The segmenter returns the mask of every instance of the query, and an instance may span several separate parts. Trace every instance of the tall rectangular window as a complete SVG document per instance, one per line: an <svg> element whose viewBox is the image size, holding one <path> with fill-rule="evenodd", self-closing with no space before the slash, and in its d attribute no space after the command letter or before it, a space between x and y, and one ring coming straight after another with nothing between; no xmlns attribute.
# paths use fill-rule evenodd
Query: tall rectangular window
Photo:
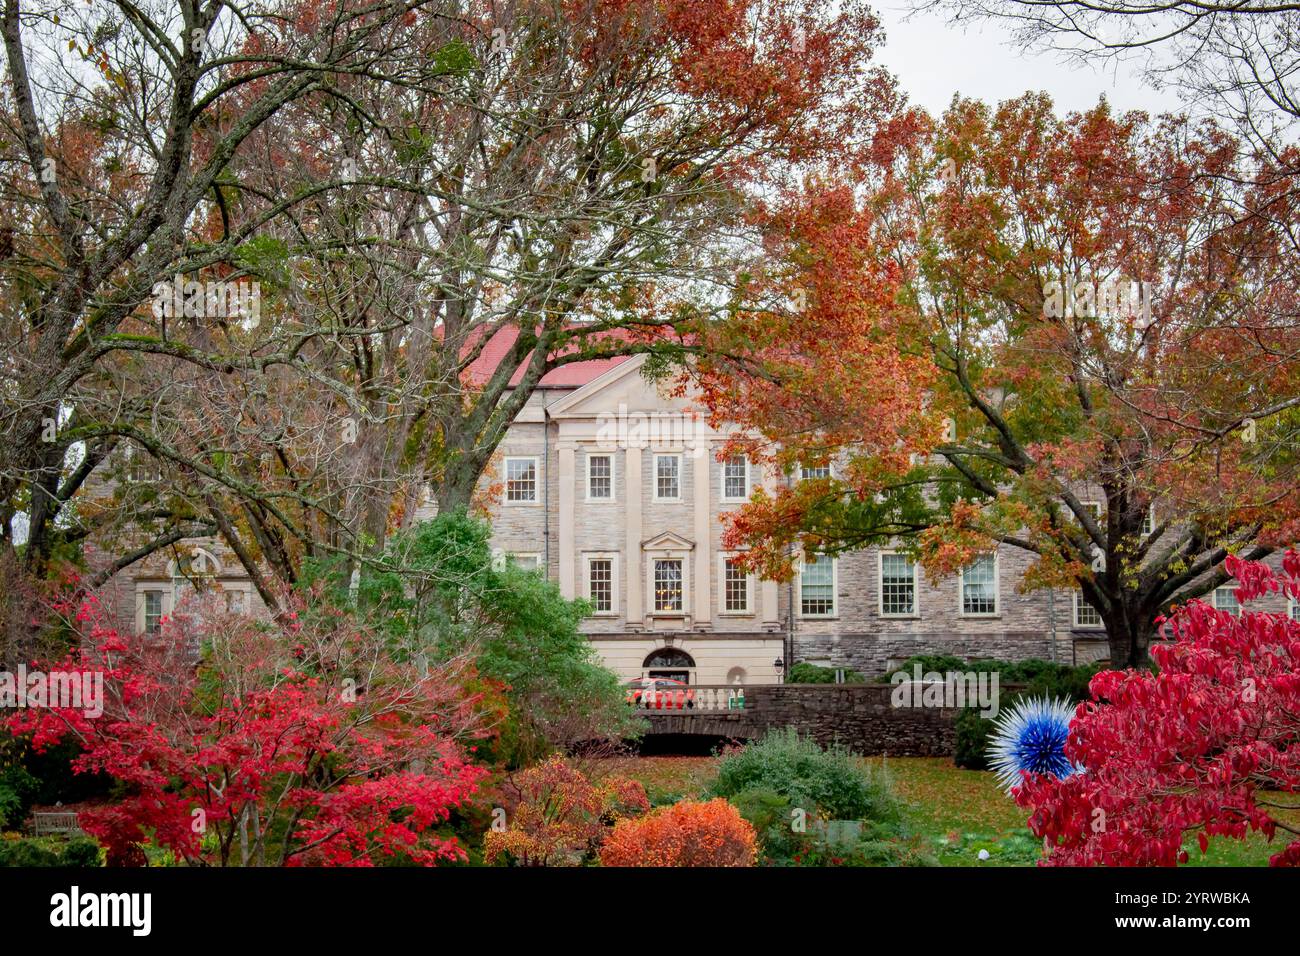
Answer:
<svg viewBox="0 0 1300 956"><path fill-rule="evenodd" d="M800 607L802 616L829 616L835 614L835 573L834 558L823 555L805 557L800 576Z"/></svg>
<svg viewBox="0 0 1300 956"><path fill-rule="evenodd" d="M591 500L611 500L613 496L613 470L612 457L608 455L588 455L587 460L587 497Z"/></svg>
<svg viewBox="0 0 1300 956"><path fill-rule="evenodd" d="M247 594L242 590L228 590L224 592L227 613L241 616L247 614Z"/></svg>
<svg viewBox="0 0 1300 956"><path fill-rule="evenodd" d="M529 503L538 501L537 459L532 457L521 457L505 459L506 480L506 501L513 503Z"/></svg>
<svg viewBox="0 0 1300 956"><path fill-rule="evenodd" d="M744 455L734 455L727 458L723 463L723 499L731 501L742 501L749 497L748 460Z"/></svg>
<svg viewBox="0 0 1300 956"><path fill-rule="evenodd" d="M749 609L749 576L739 565L736 558L726 558L724 562L724 579L723 584L724 596L723 611L730 613L747 613Z"/></svg>
<svg viewBox="0 0 1300 956"><path fill-rule="evenodd" d="M885 616L913 616L916 612L916 583L915 564L904 555L884 552L881 556L880 572L881 576L880 586L881 602L880 613Z"/></svg>
<svg viewBox="0 0 1300 956"><path fill-rule="evenodd" d="M163 614L163 592L159 590L145 590L144 595L144 632L150 634L157 633L160 629L160 625Z"/></svg>
<svg viewBox="0 0 1300 956"><path fill-rule="evenodd" d="M1225 611L1234 616L1239 616L1241 608L1235 594L1235 585L1217 587L1213 593L1213 605L1217 610Z"/></svg>
<svg viewBox="0 0 1300 956"><path fill-rule="evenodd" d="M972 616L993 615L997 613L997 594L996 563L994 555L982 555L961 571L962 614Z"/></svg>
<svg viewBox="0 0 1300 956"><path fill-rule="evenodd" d="M610 613L613 609L613 560L608 558L590 558L588 562L588 595L595 613Z"/></svg>
<svg viewBox="0 0 1300 956"><path fill-rule="evenodd" d="M1102 626L1102 619L1100 614L1092 605L1085 601L1081 593L1076 590L1073 595L1074 605L1074 626L1080 628L1094 628Z"/></svg>
<svg viewBox="0 0 1300 956"><path fill-rule="evenodd" d="M658 500L679 500L681 496L681 458L677 455L655 455L655 493L654 497Z"/></svg>
<svg viewBox="0 0 1300 956"><path fill-rule="evenodd" d="M654 564L654 608L656 612L674 612L683 610L683 561L679 559L655 559Z"/></svg>

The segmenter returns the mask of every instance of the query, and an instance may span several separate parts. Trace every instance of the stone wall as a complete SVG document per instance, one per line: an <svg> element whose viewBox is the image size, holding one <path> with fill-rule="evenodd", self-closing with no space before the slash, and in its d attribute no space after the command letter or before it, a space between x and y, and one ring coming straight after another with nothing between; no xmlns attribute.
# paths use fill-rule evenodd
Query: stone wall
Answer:
<svg viewBox="0 0 1300 956"><path fill-rule="evenodd" d="M753 740L772 728L791 727L825 745L837 741L862 755L921 756L949 757L954 753L956 708L892 707L891 702L892 684L834 685L787 684L746 687L744 712L650 713L648 717L653 734L697 734Z"/></svg>

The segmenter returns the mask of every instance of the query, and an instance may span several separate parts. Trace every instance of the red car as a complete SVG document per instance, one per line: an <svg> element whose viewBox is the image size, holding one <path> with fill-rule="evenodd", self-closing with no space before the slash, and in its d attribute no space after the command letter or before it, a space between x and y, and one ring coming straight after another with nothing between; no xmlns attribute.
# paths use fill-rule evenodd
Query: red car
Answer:
<svg viewBox="0 0 1300 956"><path fill-rule="evenodd" d="M695 693L685 682L668 678L654 677L634 679L626 683L628 703L640 708L655 710L678 710L695 708Z"/></svg>

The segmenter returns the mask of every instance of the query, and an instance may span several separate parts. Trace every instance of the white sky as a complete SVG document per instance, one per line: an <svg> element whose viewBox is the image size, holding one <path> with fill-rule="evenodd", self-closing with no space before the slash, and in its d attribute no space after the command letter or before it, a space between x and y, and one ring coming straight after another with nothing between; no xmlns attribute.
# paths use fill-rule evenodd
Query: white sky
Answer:
<svg viewBox="0 0 1300 956"><path fill-rule="evenodd" d="M952 24L943 15L927 12L904 19L910 9L904 0L876 0L875 9L885 27L886 41L877 59L897 77L909 100L937 116L948 106L955 92L994 104L1035 89L1048 92L1060 113L1091 108L1103 93L1117 112L1140 109L1153 114L1182 110L1175 93L1156 91L1145 83L1135 65L1113 64L1104 67L1063 63L1058 53L1024 54L1011 44L1008 28L996 23Z"/></svg>

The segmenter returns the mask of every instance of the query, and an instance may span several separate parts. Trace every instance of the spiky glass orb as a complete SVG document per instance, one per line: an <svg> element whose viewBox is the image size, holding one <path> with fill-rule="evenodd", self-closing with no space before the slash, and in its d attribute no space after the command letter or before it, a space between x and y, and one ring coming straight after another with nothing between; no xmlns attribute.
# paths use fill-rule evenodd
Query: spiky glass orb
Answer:
<svg viewBox="0 0 1300 956"><path fill-rule="evenodd" d="M1038 774L1050 774L1061 780L1079 769L1066 758L1064 748L1075 707L1067 701L1044 697L1022 699L997 719L988 749L991 768L1008 793L1021 783L1021 771L1027 771Z"/></svg>

